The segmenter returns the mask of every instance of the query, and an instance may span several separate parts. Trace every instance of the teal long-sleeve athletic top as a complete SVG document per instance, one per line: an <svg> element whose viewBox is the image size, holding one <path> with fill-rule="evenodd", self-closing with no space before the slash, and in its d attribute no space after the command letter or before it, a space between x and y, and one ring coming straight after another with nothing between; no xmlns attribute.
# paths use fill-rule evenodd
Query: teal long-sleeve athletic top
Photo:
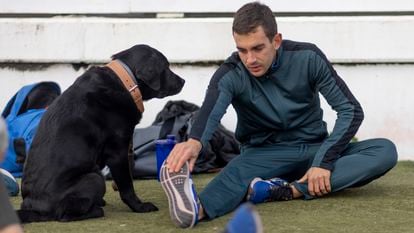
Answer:
<svg viewBox="0 0 414 233"><path fill-rule="evenodd" d="M338 159L345 147L356 133L364 117L362 109L358 102L322 52L314 44L284 40L277 52L277 56L273 65L264 76L259 78L252 76L242 63L237 52L233 53L219 68L213 76L209 84L204 101L190 134L190 138L199 139L204 146L209 141L218 125L228 106L232 104L236 112L238 121L235 133L236 138L243 144L257 146L266 143L284 144L288 145L306 143L322 143L311 166L319 167L332 170L334 162ZM326 124L323 120L323 112L320 106L319 92L323 95L329 104L337 113L337 118L332 133L328 136Z"/></svg>

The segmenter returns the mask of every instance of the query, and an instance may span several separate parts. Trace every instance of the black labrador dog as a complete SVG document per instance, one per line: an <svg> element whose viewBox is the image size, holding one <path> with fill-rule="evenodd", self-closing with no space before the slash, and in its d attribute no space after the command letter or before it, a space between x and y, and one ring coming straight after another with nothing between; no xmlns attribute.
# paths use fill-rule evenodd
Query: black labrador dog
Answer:
<svg viewBox="0 0 414 233"><path fill-rule="evenodd" d="M110 168L111 174L119 190L121 200L135 212L146 212L159 210L151 203L143 203L135 193L129 167L128 156L128 150L133 134L134 128L142 116L129 92L113 70L106 66L100 67L96 66L89 69L81 76L49 106L40 123L24 166L22 182L22 200L21 209L17 211L22 222L53 221L73 221L104 216L102 206L106 205L103 199L105 192L105 181L100 170L106 165ZM145 45L137 45L112 56L113 60L120 61L126 69L134 78L142 95L142 99L161 98L179 93L184 85L184 80L170 70L168 61L164 55L155 49Z"/></svg>

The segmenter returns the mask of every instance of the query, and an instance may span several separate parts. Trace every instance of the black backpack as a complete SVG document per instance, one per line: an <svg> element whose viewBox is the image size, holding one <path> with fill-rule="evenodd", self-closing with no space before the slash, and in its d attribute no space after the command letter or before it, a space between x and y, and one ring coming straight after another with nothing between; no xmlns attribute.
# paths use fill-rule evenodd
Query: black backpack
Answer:
<svg viewBox="0 0 414 233"><path fill-rule="evenodd" d="M135 163L132 172L133 178L156 178L156 168L155 141L158 139L165 139L167 135L171 134L175 135L177 142L182 142L187 140L193 122L200 108L196 105L185 101L169 101L157 115L151 126L144 128L136 128L134 132L133 143L133 150ZM220 125L213 135L208 145L200 154L196 162L193 173L214 172L222 168L232 159L240 153L238 141L234 138L234 133L226 129L224 126Z"/></svg>

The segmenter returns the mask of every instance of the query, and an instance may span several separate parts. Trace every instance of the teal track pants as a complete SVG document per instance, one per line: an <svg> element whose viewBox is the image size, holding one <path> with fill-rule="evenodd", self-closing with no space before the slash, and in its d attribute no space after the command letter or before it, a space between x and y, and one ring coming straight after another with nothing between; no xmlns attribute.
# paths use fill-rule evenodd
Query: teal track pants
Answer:
<svg viewBox="0 0 414 233"><path fill-rule="evenodd" d="M270 144L258 147L248 146L243 146L240 155L232 160L205 188L199 195L200 200L205 212L209 218L214 218L225 214L235 209L240 203L244 201L250 182L256 177L267 179L278 177L285 179L293 183L297 189L303 193L305 199L312 199L313 197L309 195L306 183L297 184L296 180L300 179L312 165L313 159L320 145L321 144L281 145L274 145ZM349 187L356 187L364 185L383 175L396 165L397 159L397 153L395 145L387 139L371 139L359 142L350 143L342 153L340 157L335 163L334 168L331 174L331 186L332 192L339 191Z"/></svg>

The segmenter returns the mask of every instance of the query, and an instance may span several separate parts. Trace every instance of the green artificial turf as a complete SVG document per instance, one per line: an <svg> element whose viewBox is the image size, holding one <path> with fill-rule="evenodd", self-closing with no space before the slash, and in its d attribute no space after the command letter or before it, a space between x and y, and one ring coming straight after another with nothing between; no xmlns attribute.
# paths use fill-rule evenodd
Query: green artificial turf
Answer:
<svg viewBox="0 0 414 233"><path fill-rule="evenodd" d="M323 198L310 201L297 200L285 202L276 202L257 205L256 208L260 215L264 226L264 232L377 232L414 232L414 162L402 161L396 167L383 177L361 188L348 189ZM68 223L52 222L33 223L24 225L25 232L100 232L150 232L158 233L165 232L182 232L183 230L174 226L170 220L167 200L157 180L136 180L134 184L137 192L142 200L153 202L160 210L156 212L146 213L133 213L120 199L117 193L112 190L109 182L107 182L105 217L101 218ZM195 228L186 231L197 232L220 232L233 214L229 214L216 219L199 223ZM194 175L195 185L199 191L213 178L214 174ZM21 201L21 197L13 197L12 202L17 209Z"/></svg>

